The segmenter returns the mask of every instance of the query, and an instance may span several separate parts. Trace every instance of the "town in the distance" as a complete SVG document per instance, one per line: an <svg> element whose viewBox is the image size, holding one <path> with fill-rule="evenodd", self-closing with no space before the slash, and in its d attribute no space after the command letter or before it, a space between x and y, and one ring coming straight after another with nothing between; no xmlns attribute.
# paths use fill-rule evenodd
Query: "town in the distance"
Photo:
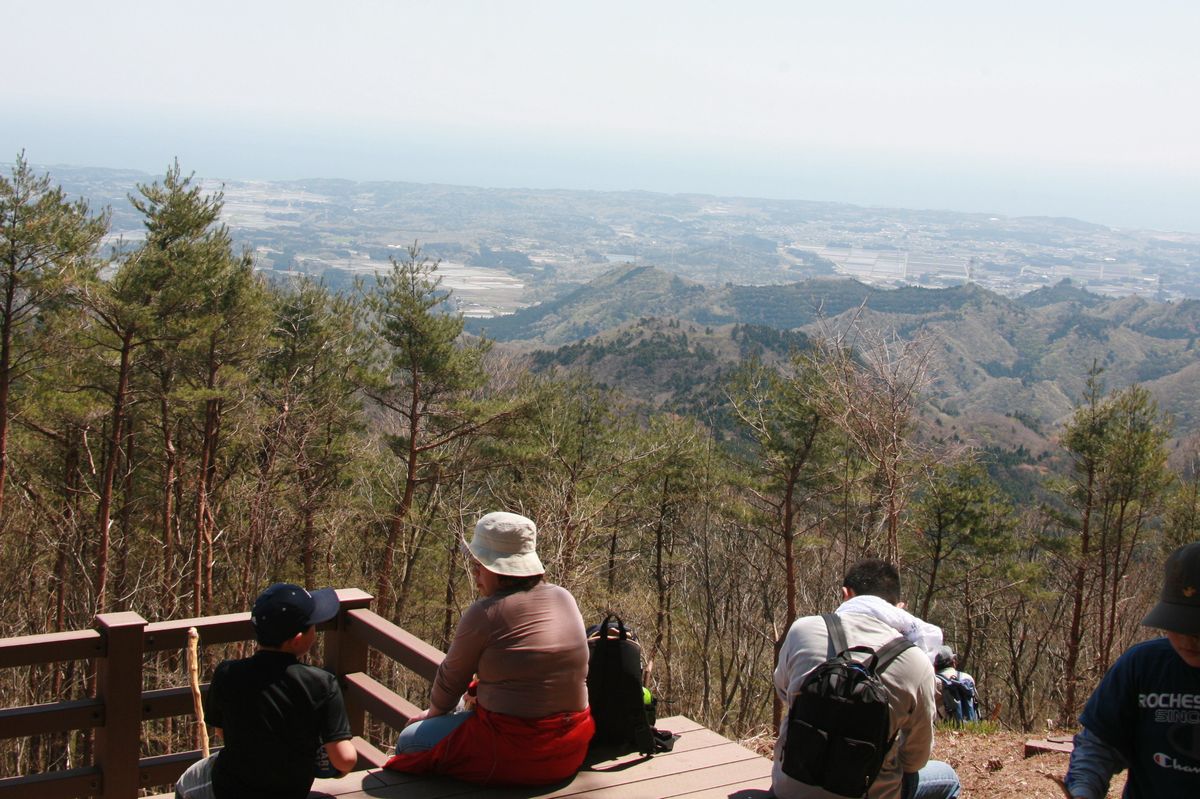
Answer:
<svg viewBox="0 0 1200 799"><path fill-rule="evenodd" d="M1010 297L1068 279L1092 293L1167 301L1200 297L1200 234L1114 228L1075 219L864 207L835 203L652 193L474 188L465 186L324 179L284 181L225 180L200 174L206 190L225 192L224 220L237 244L253 250L260 270L321 276L329 286L348 285L356 275L372 275L416 241L426 255L440 260L443 281L467 316L501 315L563 293L622 263L650 265L709 286L783 284L818 276L843 275L877 287L916 286L938 289L970 282ZM152 183L154 176L136 171L42 166L67 193L113 211L111 242L133 243L141 236L140 219L125 199L138 183Z"/></svg>

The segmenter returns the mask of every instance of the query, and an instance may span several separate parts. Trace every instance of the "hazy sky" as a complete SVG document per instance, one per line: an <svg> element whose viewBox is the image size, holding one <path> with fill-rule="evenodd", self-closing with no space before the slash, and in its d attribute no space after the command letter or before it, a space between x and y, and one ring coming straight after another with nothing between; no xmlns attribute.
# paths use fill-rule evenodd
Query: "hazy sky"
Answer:
<svg viewBox="0 0 1200 799"><path fill-rule="evenodd" d="M32 163L131 167L158 173L177 155L185 169L207 178L338 177L505 186L687 191L1019 214L1069 215L1109 224L1200 231L1200 1L1075 0L791 2L458 1L396 2L45 0L0 0L7 75L0 85L0 162L24 149Z"/></svg>

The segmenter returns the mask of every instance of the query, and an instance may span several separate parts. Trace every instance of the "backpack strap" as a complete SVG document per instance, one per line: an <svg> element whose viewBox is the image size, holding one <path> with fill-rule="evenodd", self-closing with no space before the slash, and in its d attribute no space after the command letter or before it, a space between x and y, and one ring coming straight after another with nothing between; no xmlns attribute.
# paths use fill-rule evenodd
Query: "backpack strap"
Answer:
<svg viewBox="0 0 1200 799"><path fill-rule="evenodd" d="M837 614L832 612L827 612L820 615L826 625L833 651L833 655L836 656L846 651L849 647L841 621Z"/></svg>
<svg viewBox="0 0 1200 799"><path fill-rule="evenodd" d="M874 669L876 674L880 673L898 656L905 650L914 646L910 641L903 637L897 637L886 644L877 651L876 656L876 660Z"/></svg>
<svg viewBox="0 0 1200 799"><path fill-rule="evenodd" d="M879 673L902 652L914 645L904 637L898 636L874 652L875 663L874 672ZM835 656L850 650L840 618L836 613L828 612L820 614L826 625ZM855 651L871 652L870 647L854 647Z"/></svg>
<svg viewBox="0 0 1200 799"><path fill-rule="evenodd" d="M615 613L609 613L598 627L598 631L600 640L606 640L610 639L609 630L614 630L619 634L615 637L620 640L626 640L628 637L628 633L623 621L619 615Z"/></svg>

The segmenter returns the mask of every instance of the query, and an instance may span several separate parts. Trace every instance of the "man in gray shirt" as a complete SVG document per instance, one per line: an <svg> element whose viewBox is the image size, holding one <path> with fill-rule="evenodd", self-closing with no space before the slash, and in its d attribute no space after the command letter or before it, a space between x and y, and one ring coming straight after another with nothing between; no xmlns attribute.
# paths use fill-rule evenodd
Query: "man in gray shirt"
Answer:
<svg viewBox="0 0 1200 799"><path fill-rule="evenodd" d="M941 644L941 631L899 608L900 588L899 574L894 565L878 559L867 559L854 564L843 579L842 593L844 601L837 610L849 647L866 646L876 650L901 635L916 645L901 652L880 675L888 694L893 745L886 755L881 771L868 792L869 799L955 799L961 787L953 769L942 761L930 761L935 715L935 689L931 656ZM776 690L785 707L790 708L808 674L832 656L829 633L821 615L798 618L790 628L782 645L774 678ZM782 768L788 725L784 719L776 746L772 777L772 793L780 799L836 799L837 795L789 777Z"/></svg>

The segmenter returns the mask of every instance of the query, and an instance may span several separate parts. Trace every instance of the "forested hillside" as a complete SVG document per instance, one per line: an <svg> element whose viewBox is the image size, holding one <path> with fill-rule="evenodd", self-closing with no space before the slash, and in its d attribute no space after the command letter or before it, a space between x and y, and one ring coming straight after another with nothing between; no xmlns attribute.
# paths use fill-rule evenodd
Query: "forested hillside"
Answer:
<svg viewBox="0 0 1200 799"><path fill-rule="evenodd" d="M559 299L532 306L505 317L469 320L469 329L484 332L499 341L533 340L552 345L567 343L623 322L645 316L671 316L707 325L742 323L785 329L796 328L851 310L866 302L879 311L914 315L960 309L977 290L971 286L940 290L913 288L879 290L845 278L819 278L791 284L760 286L729 285L711 290L651 266L620 266Z"/></svg>
<svg viewBox="0 0 1200 799"><path fill-rule="evenodd" d="M629 400L659 412L676 413L702 419L712 434L722 438L741 433L726 390L745 362L755 359L776 367L786 366L793 356L809 348L809 338L802 333L751 325L724 325L716 328L667 318L644 318L624 324L585 340L551 350L534 350L528 364L534 373L578 373L602 389L612 389Z"/></svg>
<svg viewBox="0 0 1200 799"><path fill-rule="evenodd" d="M457 545L481 513L502 508L535 518L550 579L574 591L588 620L615 608L637 627L655 664L653 688L670 709L736 736L769 727L774 647L795 615L830 609L845 565L870 554L902 563L909 607L944 628L964 667L977 676L988 713L1018 729L1074 718L1087 692L1122 648L1145 633L1136 625L1155 593L1164 552L1200 535L1195 446L1164 411L1190 402L1196 308L1082 300L1063 287L1022 304L973 289L885 294L850 283L706 290L651 270L621 270L551 306L485 324L490 335L576 343L566 348L501 347L448 312L436 265L415 246L376 279L340 295L311 282L267 282L219 223L222 195L204 193L177 165L129 198L146 237L114 255L100 247L108 217L69 198L21 161L0 184L0 543L0 633L14 635L87 627L97 611L134 610L151 619L242 611L269 581L360 587L375 594L377 611L441 647L473 593ZM1017 501L991 477L969 420L1004 390L1009 423L1036 426L1052 456L1026 466L1043 499ZM87 693L86 672L46 666L0 674L7 706ZM84 741L47 736L0 752L6 774L65 765ZM155 663L166 682L181 683L178 658ZM163 742L182 733L165 725L155 729Z"/></svg>
<svg viewBox="0 0 1200 799"><path fill-rule="evenodd" d="M936 290L917 288L880 290L846 279L818 279L780 286L729 286L708 290L649 267L621 267L556 301L540 304L504 318L469 320L468 327L503 341L550 347L572 344L568 352L592 346L589 336L649 317L663 317L710 328L738 324L818 336L842 334L852 327L880 334L894 332L903 340L924 340L930 348L928 397L946 431L980 447L1007 443L1043 450L1079 400L1093 366L1103 369L1106 384L1117 389L1142 383L1175 422L1174 434L1184 437L1200 428L1200 395L1188 388L1200 382L1200 301L1158 303L1139 298L1103 298L1066 282L1012 300L972 285ZM637 381L626 387L638 396L649 397ZM614 345L603 336L597 339L611 355ZM1014 432L1012 420L1025 429Z"/></svg>

